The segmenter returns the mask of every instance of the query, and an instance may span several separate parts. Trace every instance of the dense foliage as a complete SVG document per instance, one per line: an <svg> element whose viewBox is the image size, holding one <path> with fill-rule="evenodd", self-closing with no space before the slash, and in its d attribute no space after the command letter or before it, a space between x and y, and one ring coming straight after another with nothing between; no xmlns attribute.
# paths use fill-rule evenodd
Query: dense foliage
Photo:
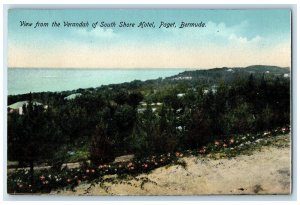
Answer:
<svg viewBox="0 0 300 205"><path fill-rule="evenodd" d="M104 86L98 88L82 89L74 91L32 93L8 97L8 104L23 100L29 100L29 105L23 108L25 114L8 113L8 161L19 161L19 166L31 166L35 163L46 163L54 167L59 167L64 162L85 160L87 156L95 166L113 161L115 157L127 154L134 154L137 160L152 155L162 154L190 149L197 149L217 140L226 141L233 135L267 131L290 124L290 80L282 75L286 69L282 68L273 73L265 74L261 72L255 73L252 68L251 73L239 72L232 73L233 77L224 69L214 71L189 71L170 78L145 81L135 81L128 83ZM71 100L63 99L74 92L83 94ZM37 101L49 106L45 110L43 106L35 106L31 101ZM31 178L34 175L32 167ZM212 81L207 79L218 79ZM82 155L77 153L88 153ZM203 75L208 75L204 79Z"/></svg>

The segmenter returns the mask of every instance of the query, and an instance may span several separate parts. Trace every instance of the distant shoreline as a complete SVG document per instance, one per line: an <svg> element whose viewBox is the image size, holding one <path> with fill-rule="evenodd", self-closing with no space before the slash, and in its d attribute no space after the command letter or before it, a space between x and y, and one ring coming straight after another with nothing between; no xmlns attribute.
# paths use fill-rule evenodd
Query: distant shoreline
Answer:
<svg viewBox="0 0 300 205"><path fill-rule="evenodd" d="M127 83L137 80L141 81L152 80L169 77L180 73L187 70L173 69L148 69L138 70L132 69L128 70L124 69L66 69L26 68L14 68L8 70L8 95L18 95L30 93L47 92L57 92L70 91L80 89L96 88L105 85Z"/></svg>
<svg viewBox="0 0 300 205"><path fill-rule="evenodd" d="M79 89L97 88L104 85L128 83L136 80L139 81L155 80L161 78L169 78L180 75L180 80L189 78L181 78L184 75L189 75L194 72L197 73L205 73L209 72L213 73L221 71L225 75L229 75L227 74L236 72L256 73L264 73L269 74L270 72L289 73L290 76L290 68L286 67L269 66L261 65L254 65L246 67L228 67L204 69L200 69L160 68L112 68L36 68L28 68L12 67L8 69L8 95L18 95L30 93L47 92L54 92L73 91ZM206 79L206 74L202 76Z"/></svg>

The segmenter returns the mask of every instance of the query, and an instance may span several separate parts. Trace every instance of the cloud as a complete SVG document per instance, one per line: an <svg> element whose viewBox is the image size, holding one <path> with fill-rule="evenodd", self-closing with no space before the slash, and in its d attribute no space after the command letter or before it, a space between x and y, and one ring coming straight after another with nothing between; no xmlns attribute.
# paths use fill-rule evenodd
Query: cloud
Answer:
<svg viewBox="0 0 300 205"><path fill-rule="evenodd" d="M258 43L264 39L262 37L258 35L253 38L249 38L240 36L236 36L235 34L231 34L228 38L230 42L231 41L243 44L252 43Z"/></svg>
<svg viewBox="0 0 300 205"><path fill-rule="evenodd" d="M117 35L114 31L113 29L109 28L105 29L101 28L94 28L96 29L89 30L89 31L85 29L79 29L74 32L80 36L86 37L99 38L112 38L117 37Z"/></svg>
<svg viewBox="0 0 300 205"><path fill-rule="evenodd" d="M243 35L243 31L247 29L248 25L248 21L243 21L238 24L230 26L227 25L223 22L217 23L210 21L206 23L206 27L201 28L197 28L191 27L181 29L177 28L168 29L162 28L163 32L170 34L170 38L176 39L177 42L186 43L191 42L195 45L199 44L203 46L208 44L211 45L226 46L236 44L241 44L241 46L248 44L253 46L254 44L258 44L265 40L262 36L258 35L251 37L244 34Z"/></svg>
<svg viewBox="0 0 300 205"><path fill-rule="evenodd" d="M89 31L85 30L79 30L75 31L77 36L96 39L103 39L103 41L94 43L70 40L70 39L43 49L38 49L34 46L23 46L18 43L9 43L9 67L59 67L100 68L196 68L208 68L228 66L246 66L256 64L262 64L284 66L289 66L291 57L290 41L275 41L269 38L265 38L259 35L251 36L243 35L243 31L247 26L247 21L233 26L228 26L224 23L217 24L213 22L208 22L206 28L191 28L163 30L158 31L164 33L164 38L156 35L144 35L140 34L128 39L128 35L116 34L113 29L107 29L97 28ZM146 37L140 39L141 36Z"/></svg>

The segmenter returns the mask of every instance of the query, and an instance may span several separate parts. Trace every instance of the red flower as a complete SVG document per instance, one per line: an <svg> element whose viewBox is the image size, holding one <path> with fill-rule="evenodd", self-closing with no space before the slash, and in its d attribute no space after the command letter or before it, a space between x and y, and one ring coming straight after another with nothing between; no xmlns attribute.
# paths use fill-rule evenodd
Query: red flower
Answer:
<svg viewBox="0 0 300 205"><path fill-rule="evenodd" d="M45 180L45 176L41 175L43 176L40 176L40 180L42 181Z"/></svg>
<svg viewBox="0 0 300 205"><path fill-rule="evenodd" d="M235 142L234 138L231 138L229 142L229 144L233 144Z"/></svg>
<svg viewBox="0 0 300 205"><path fill-rule="evenodd" d="M199 151L200 154L205 154L206 152L206 148L204 147L202 147Z"/></svg>
<svg viewBox="0 0 300 205"><path fill-rule="evenodd" d="M220 146L220 142L216 140L214 143L214 144L218 146L219 144Z"/></svg>

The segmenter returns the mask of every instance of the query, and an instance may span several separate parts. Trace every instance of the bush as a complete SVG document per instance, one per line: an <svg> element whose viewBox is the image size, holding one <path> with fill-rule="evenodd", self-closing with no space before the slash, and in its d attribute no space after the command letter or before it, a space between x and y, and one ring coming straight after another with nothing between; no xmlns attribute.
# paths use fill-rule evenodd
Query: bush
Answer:
<svg viewBox="0 0 300 205"><path fill-rule="evenodd" d="M90 153L90 158L93 164L97 165L101 163L106 163L111 161L115 159L114 150L114 139L113 139L108 135L107 131L107 127L108 126L103 123L101 123L97 125L95 133L93 136L91 144Z"/></svg>

